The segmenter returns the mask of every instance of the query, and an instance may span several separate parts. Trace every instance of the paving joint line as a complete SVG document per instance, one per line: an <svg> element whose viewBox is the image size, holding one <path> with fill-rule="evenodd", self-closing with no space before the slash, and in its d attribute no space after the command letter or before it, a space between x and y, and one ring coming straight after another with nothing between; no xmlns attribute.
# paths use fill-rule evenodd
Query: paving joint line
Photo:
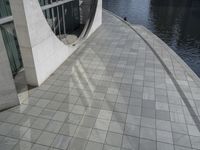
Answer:
<svg viewBox="0 0 200 150"><path fill-rule="evenodd" d="M133 30L147 45L151 50L156 57L160 62L161 64L164 68L166 72L169 76L176 88L181 97L185 104L195 124L199 131L200 133L200 121L198 117L198 114L196 114L190 103L180 86L176 80L172 73L164 62L155 50L143 36L135 29L133 27L131 24L125 21L120 17L107 10L104 9L104 11L112 15L117 18L117 19L121 21ZM196 108L196 105L195 106Z"/></svg>

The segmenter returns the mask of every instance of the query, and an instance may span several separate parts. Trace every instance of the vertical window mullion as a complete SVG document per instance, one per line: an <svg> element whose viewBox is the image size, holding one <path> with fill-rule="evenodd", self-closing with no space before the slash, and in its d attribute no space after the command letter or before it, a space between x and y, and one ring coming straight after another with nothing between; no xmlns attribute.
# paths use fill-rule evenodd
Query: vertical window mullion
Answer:
<svg viewBox="0 0 200 150"><path fill-rule="evenodd" d="M64 5L62 5L62 15L63 19L62 17L63 21L63 25L64 31L64 35L66 35L66 31L65 22L65 16L64 9Z"/></svg>
<svg viewBox="0 0 200 150"><path fill-rule="evenodd" d="M54 19L55 15L54 14L54 8L52 8L54 7L50 8L52 13L52 22L53 32L55 33L56 32ZM51 0L51 4L52 3L54 2Z"/></svg>
<svg viewBox="0 0 200 150"><path fill-rule="evenodd" d="M55 7L57 8L57 15L58 23L59 35L60 37L61 33L60 22L59 10L59 6Z"/></svg>

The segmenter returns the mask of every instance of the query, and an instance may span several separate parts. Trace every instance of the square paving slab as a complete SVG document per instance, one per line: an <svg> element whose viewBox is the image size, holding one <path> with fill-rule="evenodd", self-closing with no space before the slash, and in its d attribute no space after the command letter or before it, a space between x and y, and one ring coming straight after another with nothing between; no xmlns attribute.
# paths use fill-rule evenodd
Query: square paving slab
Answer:
<svg viewBox="0 0 200 150"><path fill-rule="evenodd" d="M28 99L24 100L21 105L0 113L0 149L3 150L104 150L195 150L200 149L200 140L198 106L193 100L190 89L187 85L188 82L180 82L187 92L187 96L188 104L183 100L183 96L177 88L169 74L157 57L143 40L128 26L107 12L103 12L103 24L78 50L55 71L49 79L39 87L30 90Z"/></svg>

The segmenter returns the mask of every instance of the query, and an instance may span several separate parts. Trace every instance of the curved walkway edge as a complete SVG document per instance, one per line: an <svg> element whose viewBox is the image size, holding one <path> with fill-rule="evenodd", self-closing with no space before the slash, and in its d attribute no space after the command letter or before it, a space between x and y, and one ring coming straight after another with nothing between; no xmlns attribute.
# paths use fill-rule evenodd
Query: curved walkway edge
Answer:
<svg viewBox="0 0 200 150"><path fill-rule="evenodd" d="M126 21L125 21L120 17L109 11L104 9L105 12L108 13L112 15L123 22L133 30L148 46L149 47L160 62L171 79L171 80L175 86L186 106L196 125L199 131L200 131L200 107L199 103L200 101L200 79L183 60L164 42L154 34L142 25L133 25ZM190 91L186 90L185 89L190 89ZM192 103L189 99L192 99ZM194 102L194 105L192 104Z"/></svg>
<svg viewBox="0 0 200 150"><path fill-rule="evenodd" d="M118 19L110 13L103 11L103 21L102 26L93 33L40 87L35 88L28 90L28 98L25 98L20 105L0 113L0 149L7 150L23 148L27 150L43 149L48 150L56 149L61 150L109 150L113 149L120 150L200 150L199 116L200 108L200 100L199 87L194 79L190 76L182 65L166 50L167 46L155 38L152 34L142 27L129 25Z"/></svg>
<svg viewBox="0 0 200 150"><path fill-rule="evenodd" d="M200 87L200 79L193 71L182 59L182 58L175 53L167 44L154 34L145 27L141 25L134 25L128 22L123 20L124 19L120 17L110 11L104 9L102 10L114 16L118 19L125 23L126 24L140 36L145 43L155 51L157 52L157 48L154 41L153 43L152 40L152 37L154 40L158 40L156 42L161 46L163 46L164 50L168 52L166 53L170 53L170 54L173 58L174 59L179 63L180 63L188 75L194 80L196 84ZM159 51L158 54L159 56ZM151 38L149 38L150 36Z"/></svg>

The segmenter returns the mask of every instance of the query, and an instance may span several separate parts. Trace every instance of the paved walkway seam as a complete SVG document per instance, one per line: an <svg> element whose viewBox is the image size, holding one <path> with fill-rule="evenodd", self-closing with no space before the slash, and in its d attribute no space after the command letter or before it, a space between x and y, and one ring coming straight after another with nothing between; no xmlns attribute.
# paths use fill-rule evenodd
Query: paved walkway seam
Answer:
<svg viewBox="0 0 200 150"><path fill-rule="evenodd" d="M118 19L125 23L128 26L145 42L157 58L160 62L169 76L176 88L184 102L188 109L191 115L193 120L199 131L200 133L200 121L198 116L200 115L198 114L196 114L189 101L179 84L173 74L162 59L156 51L148 41L133 27L133 25L128 22L123 20L123 19L118 16L117 16L111 12L106 10L103 10L108 13L109 13L114 16ZM199 86L199 81L197 81L198 83ZM186 69L188 72L187 68ZM196 108L196 105L195 106Z"/></svg>

